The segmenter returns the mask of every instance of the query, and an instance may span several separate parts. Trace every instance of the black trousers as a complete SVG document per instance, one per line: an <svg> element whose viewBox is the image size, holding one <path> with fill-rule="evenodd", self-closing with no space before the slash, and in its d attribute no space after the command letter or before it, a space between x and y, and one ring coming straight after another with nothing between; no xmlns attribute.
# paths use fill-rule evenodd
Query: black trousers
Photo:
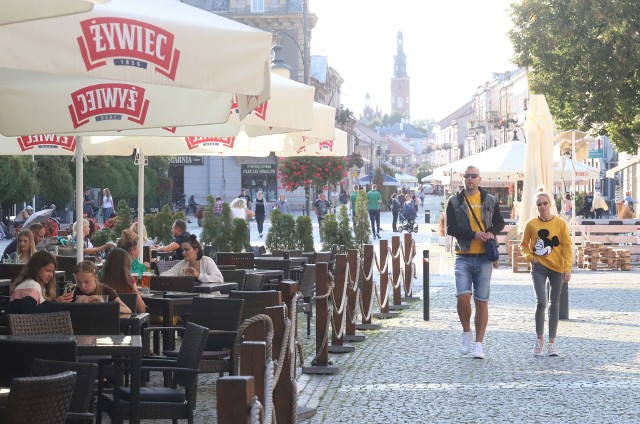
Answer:
<svg viewBox="0 0 640 424"><path fill-rule="evenodd" d="M369 212L369 216L371 223L372 231L374 234L378 234L380 230L380 210L378 209L369 209L368 212Z"/></svg>
<svg viewBox="0 0 640 424"><path fill-rule="evenodd" d="M393 232L396 232L397 228L397 224L399 212L394 212L392 211L393 220L392 222L392 226Z"/></svg>
<svg viewBox="0 0 640 424"><path fill-rule="evenodd" d="M260 215L256 214L255 217L259 234L262 234L263 232L263 226L265 218L265 215Z"/></svg>

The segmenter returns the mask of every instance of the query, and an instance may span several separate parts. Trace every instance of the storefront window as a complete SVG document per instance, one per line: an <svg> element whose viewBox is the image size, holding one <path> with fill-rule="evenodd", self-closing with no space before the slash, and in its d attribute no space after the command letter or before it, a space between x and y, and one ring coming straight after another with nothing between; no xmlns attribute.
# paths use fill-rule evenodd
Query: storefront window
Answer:
<svg viewBox="0 0 640 424"><path fill-rule="evenodd" d="M262 190L268 202L273 202L277 200L277 164L243 164L241 167L242 179L241 177L242 188L247 189L247 193L253 200L256 196L257 191Z"/></svg>

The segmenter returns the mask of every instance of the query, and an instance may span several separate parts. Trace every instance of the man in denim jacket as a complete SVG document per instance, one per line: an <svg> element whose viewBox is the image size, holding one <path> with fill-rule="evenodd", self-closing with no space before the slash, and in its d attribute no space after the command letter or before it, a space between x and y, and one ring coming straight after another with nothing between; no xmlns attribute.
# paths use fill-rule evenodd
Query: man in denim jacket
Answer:
<svg viewBox="0 0 640 424"><path fill-rule="evenodd" d="M460 352L464 355L470 353L472 336L470 322L472 311L470 302L471 294L473 294L476 311L474 320L476 332L476 336L472 352L473 358L484 359L482 343L488 320L488 304L493 263L485 257L485 242L489 239L493 239L505 226L496 198L485 190L479 187L481 179L479 169L474 166L468 166L464 175L464 189L449 198L446 209L447 233L455 238L455 250L456 256L454 264L458 315L463 328L460 345Z"/></svg>

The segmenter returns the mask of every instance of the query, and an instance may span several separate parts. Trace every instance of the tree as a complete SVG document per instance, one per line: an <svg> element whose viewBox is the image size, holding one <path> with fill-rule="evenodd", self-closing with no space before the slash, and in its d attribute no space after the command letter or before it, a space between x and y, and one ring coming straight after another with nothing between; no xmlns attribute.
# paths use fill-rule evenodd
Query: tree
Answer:
<svg viewBox="0 0 640 424"><path fill-rule="evenodd" d="M251 249L249 231L249 225L246 219L240 218L235 218L233 221L233 234L231 246L231 251L236 252L250 251Z"/></svg>
<svg viewBox="0 0 640 424"><path fill-rule="evenodd" d="M288 214L283 214L280 210L276 209L270 215L271 226L267 234L265 241L265 246L267 250L272 252L275 250L291 250L297 248L299 243L297 238L294 218Z"/></svg>
<svg viewBox="0 0 640 424"><path fill-rule="evenodd" d="M305 188L306 206L306 210L310 212L310 200L309 191L312 186L319 189L340 183L342 179L348 176L348 165L343 157L303 157L281 158L279 162L278 177L283 188L287 191L293 191L299 188Z"/></svg>
<svg viewBox="0 0 640 424"><path fill-rule="evenodd" d="M530 68L529 81L531 91L545 95L558 129L575 129L588 130L593 128L600 134L608 134L619 150L634 153L638 148L638 136L640 132L640 85L637 65L640 61L640 3L634 0L614 0L603 2L572 0L564 1L525 0L512 4L511 11L514 27L509 34L515 50L514 60L517 65Z"/></svg>
<svg viewBox="0 0 640 424"><path fill-rule="evenodd" d="M323 219L320 226L320 239L322 243L322 248L324 251L331 250L334 244L338 245L338 223L334 214L326 214Z"/></svg>
<svg viewBox="0 0 640 424"><path fill-rule="evenodd" d="M72 200L74 191L73 181L73 177L70 171L68 158L60 156L41 156L37 158L36 167L36 172L40 188L39 192L44 202L48 204L53 203L59 206L64 206Z"/></svg>
<svg viewBox="0 0 640 424"><path fill-rule="evenodd" d="M382 116L381 122L380 122L382 127L385 127L393 125L393 124L401 122L402 118L402 117L401 113L395 112L390 115L386 114Z"/></svg>
<svg viewBox="0 0 640 424"><path fill-rule="evenodd" d="M422 130L427 134L431 132L436 123L437 122L433 119L430 118L426 119L419 119L412 122L412 125L417 128Z"/></svg>
<svg viewBox="0 0 640 424"><path fill-rule="evenodd" d="M310 252L315 250L313 236L313 232L311 218L308 216L298 216L296 219L296 236L298 243L297 248L302 250L305 252Z"/></svg>
<svg viewBox="0 0 640 424"><path fill-rule="evenodd" d="M8 156L0 159L0 199L6 207L12 204L22 202L28 202L39 190L38 182L35 176L36 172L31 157L12 156Z"/></svg>
<svg viewBox="0 0 640 424"><path fill-rule="evenodd" d="M346 205L341 205L339 211L338 232L337 230L338 239L336 244L343 247L346 250L355 248L355 245L351 227L350 222L349 216Z"/></svg>

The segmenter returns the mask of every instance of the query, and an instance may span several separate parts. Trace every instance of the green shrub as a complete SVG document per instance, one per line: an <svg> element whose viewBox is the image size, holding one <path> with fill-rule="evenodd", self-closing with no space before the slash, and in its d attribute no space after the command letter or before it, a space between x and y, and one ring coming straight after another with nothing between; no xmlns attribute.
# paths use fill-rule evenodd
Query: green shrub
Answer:
<svg viewBox="0 0 640 424"><path fill-rule="evenodd" d="M231 246L231 251L236 252L250 251L251 250L249 234L249 226L248 222L244 219L240 218L235 218L233 221L233 236Z"/></svg>
<svg viewBox="0 0 640 424"><path fill-rule="evenodd" d="M336 244L343 247L346 250L355 248L355 245L351 227L351 225L346 205L342 205L339 209L339 219L337 233L337 239Z"/></svg>
<svg viewBox="0 0 640 424"><path fill-rule="evenodd" d="M363 245L371 243L369 236L370 237L371 230L366 202L366 194L364 190L359 190L356 202L356 212L354 224L355 241L356 249L357 247L362 255L363 249Z"/></svg>
<svg viewBox="0 0 640 424"><path fill-rule="evenodd" d="M200 240L203 245L210 245L214 244L214 241L218 235L222 230L221 221L221 217L214 214L213 207L214 209L215 199L210 194L207 198L209 204L204 210L202 221L202 230Z"/></svg>
<svg viewBox="0 0 640 424"><path fill-rule="evenodd" d="M330 250L334 244L338 244L338 223L334 214L326 214L321 222L320 229L320 239L322 243L322 249L325 251Z"/></svg>
<svg viewBox="0 0 640 424"><path fill-rule="evenodd" d="M216 252L229 252L234 251L234 232L235 230L233 221L231 217L231 213L229 204L223 202L220 220L220 228L217 232L217 234L213 239L213 245Z"/></svg>
<svg viewBox="0 0 640 424"><path fill-rule="evenodd" d="M102 246L106 244L107 242L115 240L112 236L112 232L109 228L105 227L103 227L100 231L95 233L92 238L92 244L95 246Z"/></svg>
<svg viewBox="0 0 640 424"><path fill-rule="evenodd" d="M265 247L267 251L282 250L281 234L280 223L281 219L283 215L281 211L276 209L271 212L270 217L271 226L267 234L265 241Z"/></svg>
<svg viewBox="0 0 640 424"><path fill-rule="evenodd" d="M147 230L148 238L157 240L155 241L166 245L171 243L174 237L171 230L173 222L178 219L185 220L185 216L182 211L176 212L172 212L169 205L164 205L160 212L153 214L147 214L144 219L145 226Z"/></svg>
<svg viewBox="0 0 640 424"><path fill-rule="evenodd" d="M296 237L298 244L296 247L303 250L304 252L308 252L315 251L313 235L313 231L312 222L310 217L302 215L296 219Z"/></svg>
<svg viewBox="0 0 640 424"><path fill-rule="evenodd" d="M129 229L132 223L132 218L130 208L125 200L120 200L116 208L117 215L114 219L114 225L111 230L111 240L117 240L121 235L123 230Z"/></svg>

